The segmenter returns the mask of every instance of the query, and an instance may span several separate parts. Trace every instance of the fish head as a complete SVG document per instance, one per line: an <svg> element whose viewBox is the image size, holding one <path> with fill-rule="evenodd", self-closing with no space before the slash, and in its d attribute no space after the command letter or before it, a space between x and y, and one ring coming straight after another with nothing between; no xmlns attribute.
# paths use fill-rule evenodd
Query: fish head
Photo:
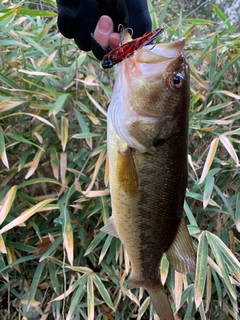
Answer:
<svg viewBox="0 0 240 320"><path fill-rule="evenodd" d="M173 115L180 114L183 110L185 114L188 107L189 97L189 68L183 49L184 49L185 39L181 39L172 43L161 44L153 46L146 47L137 52L134 57L125 60L122 67L127 81L125 83L127 87L125 94L129 95L129 99L133 105L132 107L139 113L151 116L156 116Z"/></svg>
<svg viewBox="0 0 240 320"><path fill-rule="evenodd" d="M153 146L153 140L157 138L161 140L167 139L172 135L182 132L186 134L188 126L188 111L190 95L189 74L189 67L184 52L185 39L180 39L175 42L146 46L140 50L131 57L121 62L118 66L114 92L109 112L109 118L111 118L116 132L122 140L126 142L129 146L136 149L141 152L149 151Z"/></svg>

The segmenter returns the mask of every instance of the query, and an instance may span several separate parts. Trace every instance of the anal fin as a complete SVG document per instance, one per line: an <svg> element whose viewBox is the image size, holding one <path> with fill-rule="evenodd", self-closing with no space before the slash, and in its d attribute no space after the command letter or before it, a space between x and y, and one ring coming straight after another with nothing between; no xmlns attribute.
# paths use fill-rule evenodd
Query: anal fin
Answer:
<svg viewBox="0 0 240 320"><path fill-rule="evenodd" d="M113 216L111 216L108 220L106 225L100 229L103 232L110 235L114 236L118 238L118 235L115 227L114 222Z"/></svg>
<svg viewBox="0 0 240 320"><path fill-rule="evenodd" d="M174 241L167 251L166 253L169 261L172 267L178 272L186 274L186 273L195 272L196 266L196 254L194 250L192 245L192 241L189 233L183 216L182 216L180 224L176 235Z"/></svg>

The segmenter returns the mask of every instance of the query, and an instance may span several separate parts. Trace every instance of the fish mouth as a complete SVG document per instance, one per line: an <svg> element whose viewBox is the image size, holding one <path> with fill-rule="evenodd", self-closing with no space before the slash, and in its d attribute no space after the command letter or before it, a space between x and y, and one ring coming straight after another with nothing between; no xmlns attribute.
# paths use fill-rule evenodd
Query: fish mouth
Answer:
<svg viewBox="0 0 240 320"><path fill-rule="evenodd" d="M134 57L136 63L140 64L141 66L142 75L151 75L151 76L155 73L164 72L168 66L171 62L179 57L179 56L184 54L184 46L186 42L184 38L182 38L170 43L163 43L155 45L150 45L146 46L137 52Z"/></svg>

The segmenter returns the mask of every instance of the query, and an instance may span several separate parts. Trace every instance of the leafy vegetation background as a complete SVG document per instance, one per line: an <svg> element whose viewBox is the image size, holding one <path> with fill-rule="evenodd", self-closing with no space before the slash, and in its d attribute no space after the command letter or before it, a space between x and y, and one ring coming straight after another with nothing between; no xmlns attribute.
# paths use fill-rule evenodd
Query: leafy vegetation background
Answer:
<svg viewBox="0 0 240 320"><path fill-rule="evenodd" d="M81 52L72 41L62 38L56 27L56 6L53 0L35 2L2 1L0 7L0 232L0 319L131 319L157 319L147 295L142 289L127 290L126 280L130 270L130 264L120 241L99 231L111 214L106 161L106 114L114 82L114 70L104 71L91 53ZM186 276L175 272L164 257L161 264L161 275L177 319L238 319L240 275L240 189L239 184L240 86L240 42L239 25L227 17L223 9L208 2L201 8L186 1L182 3L167 1L152 1L150 8L154 28L164 23L165 28L164 39L158 40L168 42L183 36L187 38L186 53L191 69L191 91L189 141L189 176L185 207L186 218L197 255L197 273Z"/></svg>

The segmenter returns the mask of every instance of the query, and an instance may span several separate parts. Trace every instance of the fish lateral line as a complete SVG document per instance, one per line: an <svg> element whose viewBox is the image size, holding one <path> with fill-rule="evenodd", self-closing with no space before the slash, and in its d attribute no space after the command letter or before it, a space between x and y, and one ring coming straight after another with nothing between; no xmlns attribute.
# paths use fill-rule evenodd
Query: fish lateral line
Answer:
<svg viewBox="0 0 240 320"><path fill-rule="evenodd" d="M151 42L155 40L157 36L164 32L164 26L161 26L156 29L142 36L120 45L120 46L114 49L105 55L104 56L101 62L102 67L105 69L109 69L113 67L115 65L132 56L138 51L145 46L150 44ZM122 25L118 25L124 30L122 31L121 32L121 42L123 41L124 33L125 31L130 29L132 32L132 28L128 28L124 29ZM154 45L153 47L150 49L153 49Z"/></svg>

